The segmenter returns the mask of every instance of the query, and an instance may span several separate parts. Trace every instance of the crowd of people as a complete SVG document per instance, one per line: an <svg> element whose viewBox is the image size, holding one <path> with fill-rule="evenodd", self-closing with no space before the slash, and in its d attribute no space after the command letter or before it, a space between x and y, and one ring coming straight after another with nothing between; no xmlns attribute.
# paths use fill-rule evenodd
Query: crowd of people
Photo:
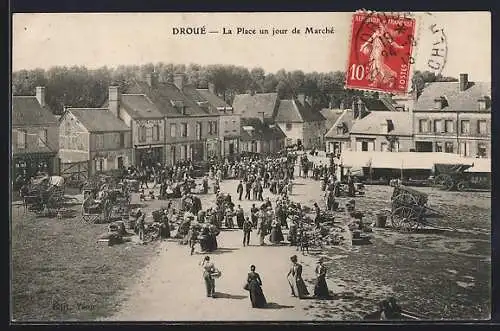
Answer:
<svg viewBox="0 0 500 331"><path fill-rule="evenodd" d="M313 165L305 155L300 156L292 153L273 156L249 156L234 160L211 160L208 172L201 180L202 189L199 193L209 193L209 180L212 184L215 201L203 208L197 197L192 192L193 186L188 184L193 178L193 164L189 162L171 167L147 167L141 170L132 167L127 170L127 176L141 178L141 187L148 187L148 181L160 186L160 197L165 187L170 187L175 183L182 183L180 205L177 210L169 204L160 218L161 225L158 229L160 238L168 238L172 234L169 224L178 223L177 237L188 247L189 254L193 255L199 246L200 253L209 253L218 249L217 237L223 229L239 229L242 233L242 246L249 246L252 239L252 233L256 233L256 238L260 246L286 244L292 246L304 253L308 250L310 239L308 230L312 227L319 227L320 209L318 205L314 205L314 220L310 215L310 208L292 201L293 193L293 183L297 176L319 180L328 179L326 187L330 192L330 181L336 183L334 165ZM251 265L244 288L249 291L252 307L264 307L267 302L262 289L262 278L256 271L256 266ZM310 294L302 278L302 268L295 254L291 259L292 264L287 276L292 295L301 298L307 298ZM221 274L207 255L201 263L207 296L215 297L215 281ZM325 278L326 269L321 260L316 269L317 280L313 296L320 298L326 298L330 296ZM221 182L229 179L238 180L234 192L220 192ZM252 201L252 207L246 213L239 202L244 200ZM140 218L138 224L144 224L144 214ZM283 229L288 229L286 239Z"/></svg>

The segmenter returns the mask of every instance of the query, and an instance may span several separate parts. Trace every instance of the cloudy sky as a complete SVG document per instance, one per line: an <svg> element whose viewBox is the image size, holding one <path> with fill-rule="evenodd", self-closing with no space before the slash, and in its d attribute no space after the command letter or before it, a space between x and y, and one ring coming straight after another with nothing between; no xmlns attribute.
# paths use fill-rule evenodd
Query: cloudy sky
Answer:
<svg viewBox="0 0 500 331"><path fill-rule="evenodd" d="M289 70L301 69L306 72L346 70L352 13L164 13L128 13L60 14L15 14L13 18L13 70L39 68L48 68L55 65L83 65L94 68L106 65L111 67L123 64L142 64L150 62L216 64L227 64L242 65L250 68L259 66L272 73L282 68ZM433 41L429 27L433 23L442 28L447 37L448 53L443 75L456 76L462 72L468 72L471 80L491 81L491 21L489 12L441 12L430 15L416 14L422 16L415 67L425 71ZM260 29L265 28L270 29L270 35L230 35L214 34L185 36L173 35L172 27L203 27L210 31L216 30L221 32L224 27L235 30L239 27ZM335 34L313 35L288 35L271 36L273 27L290 31L295 26L303 31L306 27L335 29Z"/></svg>

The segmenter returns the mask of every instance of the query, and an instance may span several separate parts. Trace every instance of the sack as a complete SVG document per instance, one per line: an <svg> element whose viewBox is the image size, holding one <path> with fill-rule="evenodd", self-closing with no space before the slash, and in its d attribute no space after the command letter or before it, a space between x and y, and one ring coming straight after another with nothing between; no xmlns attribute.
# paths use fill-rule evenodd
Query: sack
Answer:
<svg viewBox="0 0 500 331"><path fill-rule="evenodd" d="M211 275L211 277L216 279L221 277L221 271L215 268L212 272Z"/></svg>
<svg viewBox="0 0 500 331"><path fill-rule="evenodd" d="M248 283L246 283L243 288L244 290L249 291L249 287Z"/></svg>

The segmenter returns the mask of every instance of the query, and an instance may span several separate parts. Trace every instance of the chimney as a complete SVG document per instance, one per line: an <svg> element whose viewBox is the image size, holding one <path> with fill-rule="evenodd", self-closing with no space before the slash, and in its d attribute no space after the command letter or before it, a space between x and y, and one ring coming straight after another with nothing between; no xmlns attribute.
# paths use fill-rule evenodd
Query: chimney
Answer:
<svg viewBox="0 0 500 331"><path fill-rule="evenodd" d="M359 114L359 113L356 100L353 100L352 103L353 118L356 119L358 118Z"/></svg>
<svg viewBox="0 0 500 331"><path fill-rule="evenodd" d="M345 109L345 104L343 99L340 104L340 109L343 110Z"/></svg>
<svg viewBox="0 0 500 331"><path fill-rule="evenodd" d="M39 86L37 86L36 89L36 98L41 106L41 107L45 107L45 87Z"/></svg>
<svg viewBox="0 0 500 331"><path fill-rule="evenodd" d="M261 120L264 125L265 122L265 112L259 112L261 115Z"/></svg>
<svg viewBox="0 0 500 331"><path fill-rule="evenodd" d="M215 84L209 82L208 84L208 88L209 92L215 95L216 94L215 91Z"/></svg>
<svg viewBox="0 0 500 331"><path fill-rule="evenodd" d="M297 100L303 105L305 104L306 98L305 94L303 93L299 93L297 96Z"/></svg>
<svg viewBox="0 0 500 331"><path fill-rule="evenodd" d="M174 84L178 89L182 91L185 84L185 74L183 73L176 73L174 76Z"/></svg>
<svg viewBox="0 0 500 331"><path fill-rule="evenodd" d="M119 118L119 103L120 95L118 86L109 86L109 94L108 101L109 99L109 104L108 106L110 111L118 118Z"/></svg>
<svg viewBox="0 0 500 331"><path fill-rule="evenodd" d="M368 112L367 112L364 104L362 100L360 98L357 102L358 114L358 118L361 119L366 116Z"/></svg>
<svg viewBox="0 0 500 331"><path fill-rule="evenodd" d="M465 91L468 87L468 74L466 73L461 73L459 77L459 85L460 91Z"/></svg>

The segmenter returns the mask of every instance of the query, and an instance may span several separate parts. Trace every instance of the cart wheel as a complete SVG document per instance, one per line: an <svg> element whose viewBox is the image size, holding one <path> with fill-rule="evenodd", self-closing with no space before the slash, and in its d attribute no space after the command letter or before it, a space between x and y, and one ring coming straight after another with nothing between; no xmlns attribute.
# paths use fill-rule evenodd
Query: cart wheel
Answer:
<svg viewBox="0 0 500 331"><path fill-rule="evenodd" d="M450 191L455 187L455 183L453 179L451 177L447 177L445 180L444 185L445 190Z"/></svg>
<svg viewBox="0 0 500 331"><path fill-rule="evenodd" d="M468 183L464 181L462 181L457 184L457 190L460 191L465 191L468 187Z"/></svg>
<svg viewBox="0 0 500 331"><path fill-rule="evenodd" d="M395 209L396 209L402 206L410 206L417 205L417 199L412 195L408 193L404 192L403 192L392 199L392 203Z"/></svg>
<svg viewBox="0 0 500 331"><path fill-rule="evenodd" d="M410 207L406 206L402 206L397 208L392 212L391 217L391 223L394 228L400 230L406 230L413 227L412 225L416 220L416 211Z"/></svg>

